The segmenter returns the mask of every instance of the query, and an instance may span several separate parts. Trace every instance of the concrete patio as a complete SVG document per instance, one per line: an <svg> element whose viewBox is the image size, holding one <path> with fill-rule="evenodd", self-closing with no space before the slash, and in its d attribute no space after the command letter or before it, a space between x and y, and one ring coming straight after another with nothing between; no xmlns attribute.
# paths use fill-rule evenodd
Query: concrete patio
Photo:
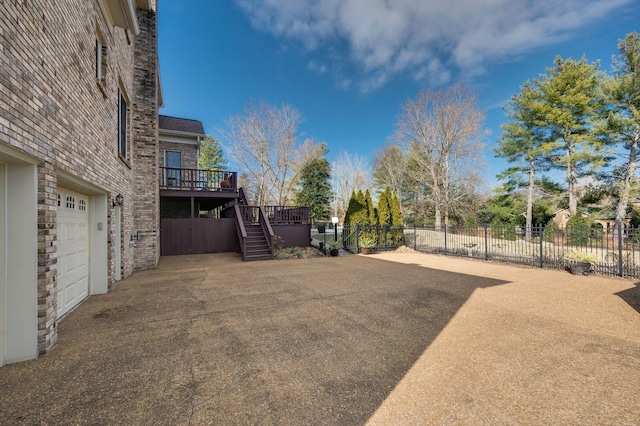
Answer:
<svg viewBox="0 0 640 426"><path fill-rule="evenodd" d="M242 263L236 254L163 257L157 270L138 273L119 283L114 293L91 298L60 322L58 348L49 357L0 368L0 424L513 424L640 424L640 292L637 283L625 279L573 276L565 272L524 268L431 255L393 252L374 255Z"/></svg>

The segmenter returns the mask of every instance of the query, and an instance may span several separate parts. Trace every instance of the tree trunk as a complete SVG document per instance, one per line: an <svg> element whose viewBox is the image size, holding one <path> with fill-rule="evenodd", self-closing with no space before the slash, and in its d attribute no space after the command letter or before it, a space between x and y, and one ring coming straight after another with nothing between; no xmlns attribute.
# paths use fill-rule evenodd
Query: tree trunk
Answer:
<svg viewBox="0 0 640 426"><path fill-rule="evenodd" d="M532 220L532 210L534 193L535 179L535 160L531 160L530 164L529 177L529 184L527 198L526 224L525 237L526 241L530 242L531 238Z"/></svg>
<svg viewBox="0 0 640 426"><path fill-rule="evenodd" d="M574 167L574 161L572 157L572 152L570 142L566 142L565 148L567 161L567 179L568 183L569 203L569 210L571 215L575 215L577 211L577 196L576 179Z"/></svg>
<svg viewBox="0 0 640 426"><path fill-rule="evenodd" d="M622 187L620 188L619 199L616 212L616 226L624 226L625 222L627 208L632 184L632 180L634 177L637 164L637 153L640 136L640 134L636 134L632 139L629 154L629 162L623 179L621 183Z"/></svg>

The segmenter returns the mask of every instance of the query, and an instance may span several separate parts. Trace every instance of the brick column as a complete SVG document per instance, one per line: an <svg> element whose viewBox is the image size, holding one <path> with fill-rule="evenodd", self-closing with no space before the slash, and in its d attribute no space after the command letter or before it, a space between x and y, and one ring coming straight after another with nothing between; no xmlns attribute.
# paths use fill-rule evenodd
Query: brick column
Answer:
<svg viewBox="0 0 640 426"><path fill-rule="evenodd" d="M38 230L37 307L38 315L38 356L46 355L55 348L57 341L57 305L56 301L57 283L57 183L57 174L51 164L44 162L38 166L38 210L37 214Z"/></svg>
<svg viewBox="0 0 640 426"><path fill-rule="evenodd" d="M156 2L152 1L152 8L148 11L138 10L138 21L141 33L135 38L135 55L133 119L134 136L133 140L132 161L134 176L134 225L138 238L135 242L135 270L149 269L156 267L159 256L159 202L158 169L159 153L158 140L158 67L157 24Z"/></svg>

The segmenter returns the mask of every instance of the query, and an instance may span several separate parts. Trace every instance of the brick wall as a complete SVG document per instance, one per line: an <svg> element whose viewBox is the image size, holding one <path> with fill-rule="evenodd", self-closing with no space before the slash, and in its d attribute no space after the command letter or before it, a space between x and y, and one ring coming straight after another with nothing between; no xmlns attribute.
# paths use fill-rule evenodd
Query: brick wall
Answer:
<svg viewBox="0 0 640 426"><path fill-rule="evenodd" d="M109 288L113 288L115 272L114 244L122 244L122 276L126 277L135 270L155 267L159 255L157 167L157 25L155 12L138 12L141 34L137 37L121 27L109 27L97 0L2 0L0 7L0 144L8 144L41 162L38 168L38 236L38 350L40 354L48 353L56 344L56 190L61 173L113 199L117 194L123 194L122 221L122 235L114 236L114 209L108 204L108 240ZM129 160L123 160L118 154L118 95L120 89L129 101ZM97 33L106 47L106 59L102 81L95 78L95 45ZM129 244L130 238L138 229L151 230L134 244Z"/></svg>
<svg viewBox="0 0 640 426"><path fill-rule="evenodd" d="M198 169L198 146L182 143L176 143L161 141L160 144L160 165L165 166L165 151L177 151L182 152L182 168Z"/></svg>

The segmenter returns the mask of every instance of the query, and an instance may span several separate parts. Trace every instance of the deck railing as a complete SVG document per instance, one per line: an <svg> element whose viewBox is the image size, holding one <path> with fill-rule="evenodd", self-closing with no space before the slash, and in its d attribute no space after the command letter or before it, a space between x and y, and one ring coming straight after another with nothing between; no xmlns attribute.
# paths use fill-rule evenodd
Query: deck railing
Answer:
<svg viewBox="0 0 640 426"><path fill-rule="evenodd" d="M278 225L285 224L306 224L310 223L309 209L308 207L294 206L265 206L264 209L270 223Z"/></svg>
<svg viewBox="0 0 640 426"><path fill-rule="evenodd" d="M181 190L195 190L199 191L203 190L216 191L237 191L237 172L218 170L190 169L184 168L178 168L160 167L160 189Z"/></svg>
<svg viewBox="0 0 640 426"><path fill-rule="evenodd" d="M293 207L291 206L262 206L266 218L271 225L282 225L305 224L309 224L310 222L309 208L304 206ZM251 206L241 205L242 209L243 219L246 223L251 223L256 224L259 219L257 206Z"/></svg>

